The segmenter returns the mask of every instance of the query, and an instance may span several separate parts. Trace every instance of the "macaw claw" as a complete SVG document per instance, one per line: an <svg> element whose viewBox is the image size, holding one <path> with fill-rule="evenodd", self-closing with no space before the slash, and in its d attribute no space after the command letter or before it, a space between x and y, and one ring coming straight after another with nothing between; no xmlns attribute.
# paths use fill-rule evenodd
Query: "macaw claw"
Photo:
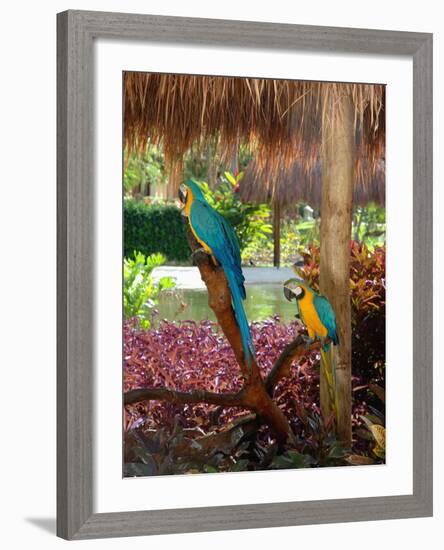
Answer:
<svg viewBox="0 0 444 550"><path fill-rule="evenodd" d="M199 259L204 259L202 258L207 257L211 255L202 247L201 247L197 249L191 254L192 259L194 264L197 265Z"/></svg>
<svg viewBox="0 0 444 550"><path fill-rule="evenodd" d="M302 338L305 344L305 349L307 349L308 350L312 344L316 341L308 336L302 335Z"/></svg>
<svg viewBox="0 0 444 550"><path fill-rule="evenodd" d="M195 255L203 253L204 254L209 255L209 254L204 247L200 247L194 251L192 255Z"/></svg>

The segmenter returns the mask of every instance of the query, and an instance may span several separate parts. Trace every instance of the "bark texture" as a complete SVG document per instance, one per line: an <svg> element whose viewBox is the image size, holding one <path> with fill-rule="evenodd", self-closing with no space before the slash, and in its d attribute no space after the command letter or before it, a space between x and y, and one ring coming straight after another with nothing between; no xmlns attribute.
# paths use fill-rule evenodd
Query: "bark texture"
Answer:
<svg viewBox="0 0 444 550"><path fill-rule="evenodd" d="M346 447L351 447L351 323L350 284L350 245L352 221L353 173L355 153L353 105L350 95L335 97L335 105L327 104L326 112L332 113L331 117L323 122L322 149L322 178L321 229L320 291L328 298L334 309L337 321L340 344L336 349L336 381L334 391L336 406L331 402L324 364L321 369L321 408L324 418L328 417L335 407L337 435ZM327 103L334 98L326 98Z"/></svg>

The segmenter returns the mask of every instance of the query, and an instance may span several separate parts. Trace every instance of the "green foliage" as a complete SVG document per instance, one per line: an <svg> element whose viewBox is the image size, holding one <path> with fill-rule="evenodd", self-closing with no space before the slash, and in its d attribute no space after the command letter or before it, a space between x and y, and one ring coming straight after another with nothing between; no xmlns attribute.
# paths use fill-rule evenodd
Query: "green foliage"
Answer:
<svg viewBox="0 0 444 550"><path fill-rule="evenodd" d="M313 412L304 416L305 432L304 440L300 439L293 445L279 448L277 444L262 441L254 421L232 426L229 430L218 432L214 431L202 437L200 430L183 428L181 414L176 414L170 427L164 426L155 429L146 429L143 420L135 426L128 426L124 434L124 477L175 474L187 474L309 468L343 465L347 452L332 433L332 421L325 423L319 414Z"/></svg>
<svg viewBox="0 0 444 550"><path fill-rule="evenodd" d="M313 220L305 220L299 219L295 221L284 217L281 222L281 265L292 265L296 260L299 255L299 250L305 250L313 243L319 245L319 219ZM265 238L253 238L244 249L242 253L242 258L245 263L252 263L256 265L272 265L273 259L273 242L272 235L268 234ZM269 213L269 219L271 219L271 213Z"/></svg>
<svg viewBox="0 0 444 550"><path fill-rule="evenodd" d="M355 241L366 244L368 248L372 249L376 246L381 246L385 241L385 231L386 217L385 208L371 203L363 207L356 207L354 211L353 220L353 237Z"/></svg>
<svg viewBox="0 0 444 550"><path fill-rule="evenodd" d="M208 182L211 186L215 185L217 180L219 180L227 163L226 159L222 159L220 153L220 148L214 143L209 143L204 147L199 146L191 149L184 157L184 180L193 178L199 181L203 181ZM237 164L241 170L245 168L252 158L251 148L243 144L239 145L237 159Z"/></svg>
<svg viewBox="0 0 444 550"><path fill-rule="evenodd" d="M126 319L137 317L141 328L148 329L151 323L152 310L155 305L160 292L165 289L173 288L175 284L171 277L162 277L158 283L153 283L151 275L154 268L163 264L166 258L160 254L156 254L146 257L140 252L135 252L133 258L124 258L124 315Z"/></svg>
<svg viewBox="0 0 444 550"><path fill-rule="evenodd" d="M139 251L148 256L154 253L162 253L168 262L185 262L189 260L190 252L186 238L185 228L179 208L172 204L156 203L148 205L140 201L129 199L124 201L124 257L132 256L134 250Z"/></svg>
<svg viewBox="0 0 444 550"><path fill-rule="evenodd" d="M229 172L225 172L223 180L213 192L205 182L199 182L206 199L212 207L222 215L231 224L235 231L238 238L241 250L245 249L251 242L265 242L272 232L272 228L269 222L270 214L270 209L266 204L256 205L241 202L237 191L244 172L241 172L235 176Z"/></svg>
<svg viewBox="0 0 444 550"><path fill-rule="evenodd" d="M180 416L176 415L172 428L162 427L155 430L145 430L143 424L124 432L124 477L155 475L177 474L213 473L225 471L244 471L249 469L250 463L247 459L241 458L249 444L240 426L233 434L237 437L226 438L224 433L215 433L202 437L196 437L196 430L184 429L180 422Z"/></svg>
<svg viewBox="0 0 444 550"><path fill-rule="evenodd" d="M305 220L301 219L294 224L289 224L284 240L285 245L285 238L289 240L293 237L292 232L297 236L299 247L305 249L312 244L319 244L320 240L320 218L310 220Z"/></svg>
<svg viewBox="0 0 444 550"><path fill-rule="evenodd" d="M127 162L124 172L124 189L126 193L130 193L137 188L141 189L146 188L146 194L149 194L149 186L153 184L166 183L166 175L163 154L158 148L152 147L148 147L143 155L137 155L133 153Z"/></svg>
<svg viewBox="0 0 444 550"><path fill-rule="evenodd" d="M293 219L288 216L281 219L281 265L293 265L299 253L309 250L312 245L319 246L320 242L320 217L310 220L305 220L301 218ZM377 248L385 245L385 209L374 205L369 205L365 207L358 207L355 211L353 221L352 234L359 243L365 244L368 250L372 251ZM256 265L272 265L273 257L273 243L272 236L268 235L266 239L251 239L242 252L242 258L245 263L252 263ZM299 211L303 211L303 205L300 205ZM356 238L358 234L360 239Z"/></svg>
<svg viewBox="0 0 444 550"><path fill-rule="evenodd" d="M293 469L309 467L311 463L311 457L308 455L304 455L294 450L290 450L280 455L276 455L273 459L270 466L274 469Z"/></svg>
<svg viewBox="0 0 444 550"><path fill-rule="evenodd" d="M166 184L168 176L168 171L165 166L163 147L148 145L145 151L138 153L133 152L127 160L124 172L124 189L126 194L135 194L139 192L143 195L150 195L150 185ZM214 185L222 172L224 163L220 156L218 147L213 144L209 144L205 147L194 147L183 157L184 180L191 178L209 182ZM240 145L238 152L238 165L243 168L248 164L252 157L251 149L244 145Z"/></svg>

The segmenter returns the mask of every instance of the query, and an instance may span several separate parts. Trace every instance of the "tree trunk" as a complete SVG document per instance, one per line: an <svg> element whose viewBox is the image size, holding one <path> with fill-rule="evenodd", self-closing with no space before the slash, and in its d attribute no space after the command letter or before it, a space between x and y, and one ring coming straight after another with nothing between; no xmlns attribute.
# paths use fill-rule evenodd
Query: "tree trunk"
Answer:
<svg viewBox="0 0 444 550"><path fill-rule="evenodd" d="M322 189L320 241L321 245L320 276L320 290L329 300L336 314L340 344L336 349L336 379L334 392L336 404L336 428L338 437L346 447L351 447L351 315L350 292L350 245L352 222L352 209L354 162L354 129L353 106L350 96L333 97L327 97L326 111L331 115L329 121L324 123L322 134ZM324 368L321 368L321 409L325 419L335 410L330 401L327 379Z"/></svg>
<svg viewBox="0 0 444 550"><path fill-rule="evenodd" d="M230 163L230 172L234 175L238 174L239 170L239 139L238 137L234 146Z"/></svg>
<svg viewBox="0 0 444 550"><path fill-rule="evenodd" d="M363 213L362 211L362 207L358 207L357 209L356 216L356 224L354 240L358 243L360 243L361 239L360 238L360 231L362 220Z"/></svg>
<svg viewBox="0 0 444 550"><path fill-rule="evenodd" d="M210 143L208 143L207 148L207 159L208 173L207 182L210 188L213 189L216 187L217 177L217 171L216 154L217 148Z"/></svg>
<svg viewBox="0 0 444 550"><path fill-rule="evenodd" d="M280 268L280 229L281 221L280 206L278 200L273 200L273 253L273 266Z"/></svg>
<svg viewBox="0 0 444 550"><path fill-rule="evenodd" d="M175 162L169 171L169 175L167 187L167 199L173 200L178 198L178 193L180 185L183 183L184 171L183 159L182 159Z"/></svg>

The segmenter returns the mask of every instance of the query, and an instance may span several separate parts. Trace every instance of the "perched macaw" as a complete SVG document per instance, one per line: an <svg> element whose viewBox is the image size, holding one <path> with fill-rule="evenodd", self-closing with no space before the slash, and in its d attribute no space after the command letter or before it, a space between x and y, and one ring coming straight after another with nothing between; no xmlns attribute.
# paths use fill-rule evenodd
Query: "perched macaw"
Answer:
<svg viewBox="0 0 444 550"><path fill-rule="evenodd" d="M329 389L330 397L333 408L336 415L336 363L335 354L328 340L330 340L335 346L339 344L339 338L337 332L336 319L334 311L330 303L326 297L318 294L311 289L303 280L294 278L287 280L284 284L284 295L290 301L296 299L297 313L303 323L307 329L309 337L312 342L317 336L321 341L321 365L324 369Z"/></svg>
<svg viewBox="0 0 444 550"><path fill-rule="evenodd" d="M338 345L339 341L337 330L335 313L330 303L326 297L318 294L311 289L303 280L294 278L287 280L284 284L284 295L289 301L296 300L297 309L300 319L306 327L308 332L309 337L312 341L317 337L321 340L323 350L328 352L329 346L329 342L323 343L328 337L334 345Z"/></svg>
<svg viewBox="0 0 444 550"><path fill-rule="evenodd" d="M236 319L240 329L243 349L248 367L251 363L251 358L255 356L254 347L246 315L242 303L246 296L244 284L244 276L242 272L240 249L236 234L231 226L206 200L199 185L194 180L188 180L186 184L181 185L179 192L179 197L184 206L184 213L187 217L191 231L206 252L211 255L214 261L222 266L230 289L233 307Z"/></svg>

